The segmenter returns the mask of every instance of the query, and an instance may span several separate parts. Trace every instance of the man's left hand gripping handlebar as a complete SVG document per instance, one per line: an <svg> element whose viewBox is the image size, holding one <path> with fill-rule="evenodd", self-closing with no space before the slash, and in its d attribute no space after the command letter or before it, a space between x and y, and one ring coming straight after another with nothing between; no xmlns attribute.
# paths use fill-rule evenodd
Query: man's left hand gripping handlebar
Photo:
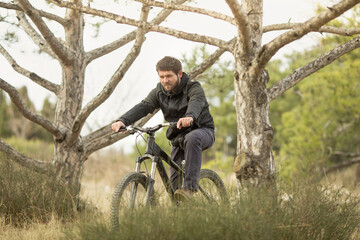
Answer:
<svg viewBox="0 0 360 240"><path fill-rule="evenodd" d="M122 129L126 127L124 123L122 121L118 121L114 123L111 125L113 131L115 132L119 132L121 128Z"/></svg>

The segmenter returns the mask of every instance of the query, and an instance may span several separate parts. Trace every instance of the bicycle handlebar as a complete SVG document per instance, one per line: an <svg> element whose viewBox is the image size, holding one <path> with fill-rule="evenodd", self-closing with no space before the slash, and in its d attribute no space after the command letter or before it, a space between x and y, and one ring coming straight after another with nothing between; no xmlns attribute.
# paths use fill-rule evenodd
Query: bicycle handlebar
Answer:
<svg viewBox="0 0 360 240"><path fill-rule="evenodd" d="M156 125L152 127L148 127L144 128L139 126L131 125L124 127L120 128L119 132L128 131L129 131L130 134L133 134L138 131L145 133L153 133L157 131L163 127L169 126L173 126L174 124L176 127L177 122L167 122L169 123L164 123Z"/></svg>

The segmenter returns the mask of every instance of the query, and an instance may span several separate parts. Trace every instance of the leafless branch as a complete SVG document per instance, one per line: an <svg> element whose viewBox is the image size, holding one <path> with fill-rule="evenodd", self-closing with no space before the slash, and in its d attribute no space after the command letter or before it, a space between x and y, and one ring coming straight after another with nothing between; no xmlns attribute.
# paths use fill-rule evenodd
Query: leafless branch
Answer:
<svg viewBox="0 0 360 240"><path fill-rule="evenodd" d="M346 152L337 151L333 153L330 155L336 156L351 157L360 157L360 154L354 153L352 153Z"/></svg>
<svg viewBox="0 0 360 240"><path fill-rule="evenodd" d="M0 43L0 52L7 60L11 65L15 71L29 78L41 86L54 93L57 94L58 90L59 90L60 86L49 81L37 75L36 73L32 72L31 72L20 66L17 63L8 52L4 49L2 45Z"/></svg>
<svg viewBox="0 0 360 240"><path fill-rule="evenodd" d="M215 18L216 19L222 20L234 25L236 25L235 20L231 17L227 15L218 12L200 8L191 6L187 6L176 4L172 2L169 3L156 1L152 0L135 0L135 1L152 6L159 7L167 9L178 10L183 11L200 14Z"/></svg>
<svg viewBox="0 0 360 240"><path fill-rule="evenodd" d="M4 91L8 93L12 101L24 117L32 121L33 122L38 124L54 135L58 140L62 140L65 136L65 134L53 123L42 116L38 114L34 113L29 109L26 107L19 94L17 90L12 86L2 79L0 77L0 88L4 90Z"/></svg>
<svg viewBox="0 0 360 240"><path fill-rule="evenodd" d="M87 155L89 155L94 152L98 150L108 146L130 135L129 134L128 132L120 133L114 133L111 129L111 124L110 124L87 136L83 139L87 141L85 148L86 150L87 148ZM134 125L141 126L145 125L159 110L160 109L156 109L153 114L149 114L145 117L134 123ZM96 139L95 136L99 136Z"/></svg>
<svg viewBox="0 0 360 240"><path fill-rule="evenodd" d="M42 10L39 10L39 13L41 17L44 17L50 20L56 21L57 22L65 27L69 24L68 23L65 19L60 17L57 15L46 12ZM23 10L20 6L16 4L0 2L0 8L2 8L14 10L19 11L23 11Z"/></svg>
<svg viewBox="0 0 360 240"><path fill-rule="evenodd" d="M342 28L338 28L330 26L322 26L318 31L318 32L323 33L328 33L345 36L352 36L358 34L360 34L360 28L346 29Z"/></svg>
<svg viewBox="0 0 360 240"><path fill-rule="evenodd" d="M358 34L360 34L360 28L356 28L348 29L341 28L329 26L322 26L315 32L324 33L330 33L343 36L352 36ZM286 23L282 24L277 24L265 26L263 29L263 33L280 30L286 30L293 29L299 26L304 23Z"/></svg>
<svg viewBox="0 0 360 240"><path fill-rule="evenodd" d="M45 174L50 172L51 166L51 164L46 162L38 161L40 160L33 159L22 154L13 148L5 142L4 141L0 139L0 151L6 154L13 160L19 164L29 169L31 169L37 172Z"/></svg>
<svg viewBox="0 0 360 240"><path fill-rule="evenodd" d="M123 78L123 77L128 70L139 54L143 43L145 39L144 35L145 33L144 29L138 28L135 42L131 50L115 73L110 80L106 85L103 90L82 109L76 118L73 125L72 130L71 136L69 139L68 143L71 144L76 140L88 116L111 95L117 85ZM140 18L143 22L147 20L150 8L146 6L143 6Z"/></svg>
<svg viewBox="0 0 360 240"><path fill-rule="evenodd" d="M302 24L297 26L291 30L287 32L280 35L270 42L264 45L260 50L257 56L253 61L251 72L255 80L259 74L261 70L276 53L279 49L288 44L296 40L301 38L308 33L314 31L319 31L320 28L330 21L334 19L353 7L354 6L359 3L359 0L344 0L328 8L324 11L318 15L308 20Z"/></svg>
<svg viewBox="0 0 360 240"><path fill-rule="evenodd" d="M85 60L87 64L94 60L107 54L117 49L134 40L135 39L137 30L134 30L119 39L100 47L90 51L86 53L85 58ZM149 23L156 25L160 24L162 22L169 16L172 11L173 10L163 10ZM175 0L177 1L172 1L176 4L181 4L187 1L188 0ZM147 29L145 33L149 32Z"/></svg>
<svg viewBox="0 0 360 240"><path fill-rule="evenodd" d="M326 175L337 170L339 170L346 167L350 166L354 164L360 163L360 157L356 157L354 158L353 158L347 161L342 162L326 169L324 169L324 175Z"/></svg>
<svg viewBox="0 0 360 240"><path fill-rule="evenodd" d="M245 56L249 53L251 47L250 30L249 21L247 15L245 14L237 0L226 0L226 1L232 12L234 16L236 24L237 25L240 39L241 54Z"/></svg>
<svg viewBox="0 0 360 240"><path fill-rule="evenodd" d="M224 40L202 35L191 33L189 33L157 25L142 21L140 21L129 18L105 11L99 10L84 6L78 6L74 4L60 0L49 0L60 6L73 9L82 12L116 21L118 23L125 24L145 29L145 30L158 32L169 35L179 38L192 41L211 45L230 50L229 47Z"/></svg>
<svg viewBox="0 0 360 240"><path fill-rule="evenodd" d="M292 74L280 81L276 83L271 87L267 89L267 93L270 101L274 100L275 98L279 96L283 93L290 88L294 86L303 79L308 76L322 68L328 65L343 55L354 50L355 49L360 47L360 35L347 42L337 47L301 68L294 70Z"/></svg>
<svg viewBox="0 0 360 240"><path fill-rule="evenodd" d="M195 79L198 75L202 74L202 73L216 62L219 58L226 50L224 49L219 48L200 64L193 68L188 74L190 78L191 79ZM228 42L229 46L235 42L235 38Z"/></svg>
<svg viewBox="0 0 360 240"><path fill-rule="evenodd" d="M67 65L71 63L73 59L73 55L54 35L43 20L38 10L33 7L29 2L28 0L17 0L23 10L29 17L37 27L51 48L54 52L60 59L63 63Z"/></svg>
<svg viewBox="0 0 360 240"><path fill-rule="evenodd" d="M16 11L19 22L20 25L27 35L32 39L35 44L37 44L41 51L45 52L54 58L58 58L57 57L49 46L39 33L33 28L26 18L25 14L21 11Z"/></svg>

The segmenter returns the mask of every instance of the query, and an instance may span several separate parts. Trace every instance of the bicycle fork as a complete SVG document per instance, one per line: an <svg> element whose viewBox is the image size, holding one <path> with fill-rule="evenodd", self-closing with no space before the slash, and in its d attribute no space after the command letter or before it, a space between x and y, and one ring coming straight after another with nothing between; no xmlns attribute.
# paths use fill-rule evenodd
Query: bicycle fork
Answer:
<svg viewBox="0 0 360 240"><path fill-rule="evenodd" d="M148 206L150 202L151 197L154 197L151 195L153 195L155 179L156 169L157 161L153 160L152 163L150 175L148 179L149 183L148 184L146 197L145 202L146 206Z"/></svg>

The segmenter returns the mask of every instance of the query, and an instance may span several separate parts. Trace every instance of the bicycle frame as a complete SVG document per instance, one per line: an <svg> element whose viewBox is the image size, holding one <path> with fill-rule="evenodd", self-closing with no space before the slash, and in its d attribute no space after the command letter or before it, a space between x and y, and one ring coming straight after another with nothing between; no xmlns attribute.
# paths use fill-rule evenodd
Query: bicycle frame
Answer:
<svg viewBox="0 0 360 240"><path fill-rule="evenodd" d="M145 154L137 158L135 171L140 173L140 169L142 162L150 158L152 162L146 197L146 203L148 204L154 188L156 169L157 169L164 185L166 190L172 199L173 199L175 189L174 191L168 175L164 166L163 161L164 161L173 168L179 173L179 180L181 181L184 171L180 166L173 161L171 159L161 148L161 147L157 145L155 141L154 132L148 132L148 135L146 147Z"/></svg>

